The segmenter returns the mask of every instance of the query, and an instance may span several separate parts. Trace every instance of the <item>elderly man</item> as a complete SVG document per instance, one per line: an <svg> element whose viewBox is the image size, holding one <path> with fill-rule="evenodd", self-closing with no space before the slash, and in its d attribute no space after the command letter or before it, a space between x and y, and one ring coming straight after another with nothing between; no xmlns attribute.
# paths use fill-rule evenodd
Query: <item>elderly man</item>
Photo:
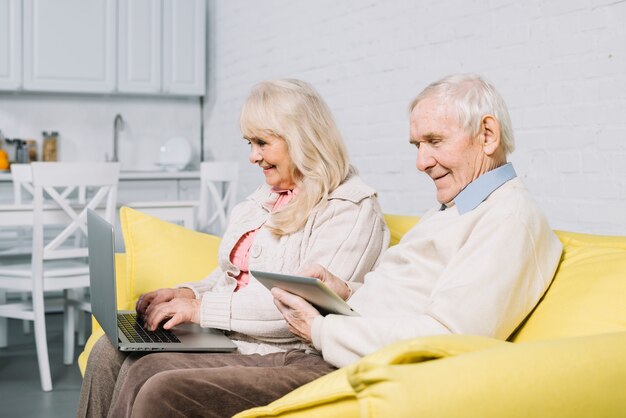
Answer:
<svg viewBox="0 0 626 418"><path fill-rule="evenodd" d="M365 281L349 300L350 304L361 316L353 317L334 315L323 317L303 299L279 289L272 290L276 303L295 334L314 345L326 361L337 367L342 367L396 340L428 335L452 333L478 335L506 339L534 307L552 280L563 248L506 157L515 147L507 108L501 97L493 87L478 76L458 75L445 78L428 86L410 105L410 142L417 147L417 168L428 175L435 183L439 205L424 215L419 223L403 237L400 243L387 251L376 269L365 276ZM324 280L345 299L352 293L330 273L317 265L300 273Z"/></svg>

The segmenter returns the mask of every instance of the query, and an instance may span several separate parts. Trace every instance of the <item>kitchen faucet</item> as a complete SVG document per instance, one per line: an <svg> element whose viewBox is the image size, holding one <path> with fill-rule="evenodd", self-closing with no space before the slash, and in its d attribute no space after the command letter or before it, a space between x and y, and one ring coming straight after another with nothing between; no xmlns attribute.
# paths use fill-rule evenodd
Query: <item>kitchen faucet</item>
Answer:
<svg viewBox="0 0 626 418"><path fill-rule="evenodd" d="M118 153L118 143L119 131L124 130L124 120L120 114L116 114L114 119L113 142L113 155L111 161L114 162L119 162Z"/></svg>

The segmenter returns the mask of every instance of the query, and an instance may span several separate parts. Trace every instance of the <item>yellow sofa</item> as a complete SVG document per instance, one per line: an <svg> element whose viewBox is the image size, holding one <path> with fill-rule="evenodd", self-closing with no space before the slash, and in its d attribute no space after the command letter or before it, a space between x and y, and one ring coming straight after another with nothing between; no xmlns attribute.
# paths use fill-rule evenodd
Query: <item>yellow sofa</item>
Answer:
<svg viewBox="0 0 626 418"><path fill-rule="evenodd" d="M564 246L564 252L554 280L541 302L507 342L483 337L453 335L424 337L398 342L298 389L269 405L242 412L237 417L474 417L626 417L626 238L581 234L556 231ZM215 267L218 239L175 226L125 208L121 214L127 253L118 260L118 279L127 285L118 287L118 302L122 308L132 306L137 296L147 290L201 277ZM390 229L393 245L418 221L417 217L387 215L386 219ZM82 371L91 346L101 332L95 323L94 332L79 360Z"/></svg>

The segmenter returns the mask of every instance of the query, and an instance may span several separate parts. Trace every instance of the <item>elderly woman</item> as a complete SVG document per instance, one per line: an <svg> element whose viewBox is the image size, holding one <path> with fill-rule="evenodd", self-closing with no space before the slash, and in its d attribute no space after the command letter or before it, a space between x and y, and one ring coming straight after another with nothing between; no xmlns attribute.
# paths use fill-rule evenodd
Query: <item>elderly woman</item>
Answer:
<svg viewBox="0 0 626 418"><path fill-rule="evenodd" d="M142 295L136 306L151 329L162 323L165 329L186 321L224 330L239 348L235 354L155 353L144 355L119 353L104 337L99 340L89 357L77 416L123 416L153 414L142 409L153 401L136 400L137 395L156 387L167 392L169 406L174 409L184 405L184 414L228 416L247 408L265 403L333 369L310 346L294 337L274 303L270 292L251 276L250 270L298 273L314 261L344 280L330 285L345 299L359 286L364 275L374 267L388 244L389 236L374 190L363 183L350 165L340 133L326 104L312 86L300 80L284 79L262 82L253 89L242 109L240 123L244 138L250 145L249 161L262 169L266 182L234 209L219 250L219 267L202 281L182 284L176 289L162 289ZM253 383L254 373L276 374L276 387L268 387L267 398L246 399L245 385ZM283 383L279 377L281 369L286 366L300 371ZM171 391L172 387L191 390L194 394Z"/></svg>

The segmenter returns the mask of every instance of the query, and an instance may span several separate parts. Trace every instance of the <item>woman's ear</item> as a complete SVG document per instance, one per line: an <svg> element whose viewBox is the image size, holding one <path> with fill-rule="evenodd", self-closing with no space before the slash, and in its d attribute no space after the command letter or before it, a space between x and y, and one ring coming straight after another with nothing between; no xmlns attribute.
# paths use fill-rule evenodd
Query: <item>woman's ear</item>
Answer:
<svg viewBox="0 0 626 418"><path fill-rule="evenodd" d="M500 147L501 134L500 125L497 119L492 115L483 115L481 122L481 138L483 147L485 154L489 156L493 156Z"/></svg>

